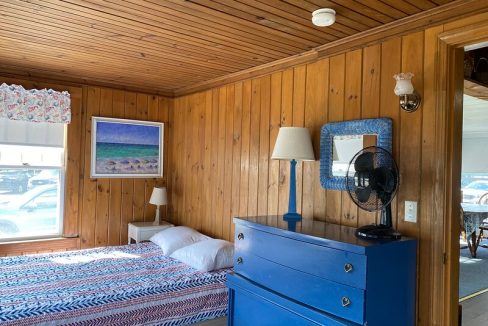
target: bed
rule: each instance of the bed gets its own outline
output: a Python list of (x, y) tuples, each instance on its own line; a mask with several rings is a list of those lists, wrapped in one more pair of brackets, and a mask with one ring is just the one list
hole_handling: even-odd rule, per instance
[(230, 269), (223, 269), (212, 272), (200, 272), (177, 260), (163, 255), (159, 247), (151, 242), (130, 245), (90, 249), (70, 252), (0, 258), (0, 324), (6, 325), (186, 325), (221, 317), (227, 314), (227, 289), (225, 285), (226, 274)]

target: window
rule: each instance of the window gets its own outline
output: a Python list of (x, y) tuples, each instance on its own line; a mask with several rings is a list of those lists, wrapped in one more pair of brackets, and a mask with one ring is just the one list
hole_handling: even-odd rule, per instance
[(65, 125), (59, 124), (26, 122), (22, 121), (0, 120), (0, 241), (56, 237), (62, 235), (64, 181), (64, 147)]

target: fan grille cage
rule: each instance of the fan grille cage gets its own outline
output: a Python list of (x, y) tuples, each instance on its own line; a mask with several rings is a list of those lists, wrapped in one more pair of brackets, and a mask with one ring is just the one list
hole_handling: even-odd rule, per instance
[[(364, 210), (372, 212), (383, 209), (386, 206), (391, 203), (398, 189), (399, 182), (398, 169), (396, 162), (390, 153), (386, 150), (380, 147), (372, 146), (359, 151), (352, 159), (347, 170), (346, 181), (346, 186), (349, 194), (354, 203)], [(379, 194), (383, 190), (372, 187), (368, 200), (363, 202), (359, 200), (356, 193), (357, 185), (357, 175), (354, 168), (354, 164), (359, 156), (370, 151), (373, 155), (373, 162), (374, 168), (381, 168), (379, 167), (387, 168), (394, 180), (389, 180), (394, 183), (393, 191), (388, 193), (387, 200), (385, 201), (381, 199), (382, 194)]]

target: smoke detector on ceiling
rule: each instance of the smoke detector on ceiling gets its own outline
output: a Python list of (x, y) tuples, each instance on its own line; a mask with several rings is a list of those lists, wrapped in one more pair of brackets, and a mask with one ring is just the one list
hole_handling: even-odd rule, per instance
[(336, 13), (335, 10), (328, 8), (323, 8), (321, 9), (315, 10), (312, 14), (312, 23), (317, 26), (322, 27), (328, 26), (332, 25), (335, 21), (335, 17)]

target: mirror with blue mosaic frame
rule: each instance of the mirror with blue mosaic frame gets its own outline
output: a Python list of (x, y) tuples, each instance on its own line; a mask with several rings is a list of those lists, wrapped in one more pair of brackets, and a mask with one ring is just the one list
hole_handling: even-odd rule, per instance
[(369, 146), (376, 146), (381, 147), (391, 153), (392, 147), (392, 120), (388, 118), (379, 118), (377, 119), (367, 119), (328, 123), (323, 126), (321, 130), (320, 141), (320, 183), (323, 188), (334, 190), (346, 190), (346, 176), (350, 161), (357, 152), (362, 149)]

